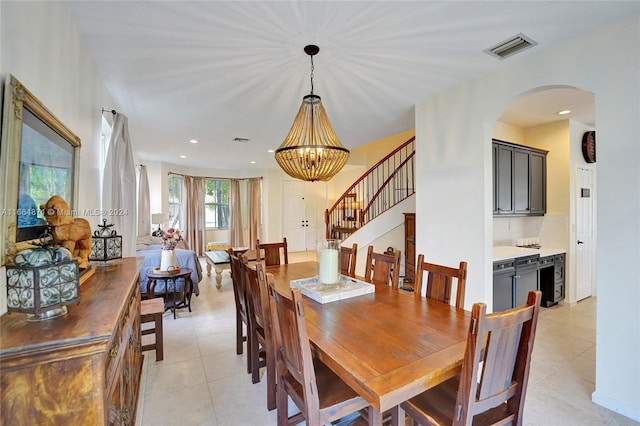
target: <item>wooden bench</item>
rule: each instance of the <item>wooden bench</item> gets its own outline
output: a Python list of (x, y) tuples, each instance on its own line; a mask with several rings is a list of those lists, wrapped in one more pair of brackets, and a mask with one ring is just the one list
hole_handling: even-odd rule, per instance
[(154, 298), (141, 301), (141, 325), (150, 322), (154, 322), (154, 327), (147, 329), (141, 329), (141, 335), (155, 334), (155, 339), (154, 343), (145, 345), (142, 346), (142, 351), (155, 350), (156, 352), (156, 361), (163, 361), (163, 328), (162, 317), (165, 310), (163, 298)]

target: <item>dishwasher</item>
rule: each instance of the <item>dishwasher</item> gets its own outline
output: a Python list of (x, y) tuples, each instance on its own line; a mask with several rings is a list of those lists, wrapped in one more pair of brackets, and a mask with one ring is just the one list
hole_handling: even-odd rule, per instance
[(536, 291), (539, 287), (539, 275), (538, 271), (539, 267), (539, 254), (521, 257), (515, 259), (514, 296), (514, 307), (520, 306), (526, 303), (529, 291)]

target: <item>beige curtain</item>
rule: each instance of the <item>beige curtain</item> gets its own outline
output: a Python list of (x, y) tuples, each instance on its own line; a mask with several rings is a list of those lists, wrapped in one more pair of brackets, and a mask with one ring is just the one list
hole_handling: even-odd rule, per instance
[(119, 214), (100, 218), (114, 225), (113, 229), (117, 230), (122, 237), (122, 257), (135, 257), (136, 249), (137, 220), (136, 185), (136, 178), (133, 148), (128, 129), (128, 118), (124, 115), (116, 112), (106, 159), (102, 187), (103, 191), (102, 210)]
[(229, 179), (229, 245), (232, 247), (236, 247), (245, 246), (244, 242), (242, 224), (242, 206), (240, 186), (240, 181), (237, 179)]
[(205, 211), (205, 179), (201, 177), (183, 176), (183, 194), (187, 197), (183, 205), (182, 213), (184, 220), (184, 228), (183, 232), (186, 240), (187, 247), (192, 250), (199, 256), (203, 256), (204, 252), (206, 236), (205, 232), (206, 228)]
[(151, 235), (151, 228), (150, 201), (149, 186), (147, 170), (146, 166), (140, 164), (138, 191), (138, 220), (137, 235), (142, 236)]
[(248, 200), (247, 204), (248, 216), (248, 231), (249, 247), (252, 249), (256, 249), (255, 244), (260, 235), (261, 213), (261, 178), (252, 178), (248, 180), (248, 192), (247, 196)]
[(261, 178), (252, 178), (248, 179), (229, 179), (229, 244), (233, 247), (249, 247), (255, 250), (255, 244), (260, 234), (261, 212)]

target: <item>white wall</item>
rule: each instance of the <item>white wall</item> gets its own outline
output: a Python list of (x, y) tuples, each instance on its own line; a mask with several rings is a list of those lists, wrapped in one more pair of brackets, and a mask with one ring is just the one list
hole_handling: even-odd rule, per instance
[(518, 61), (517, 57), (506, 61), (500, 70), (419, 103), (416, 107), (417, 177), (416, 210), (421, 216), (416, 225), (418, 252), (430, 252), (433, 261), (453, 264), (464, 259), (469, 265), (466, 307), (477, 301), (492, 302), (492, 164), (491, 147), (492, 125), (502, 112), (519, 97), (535, 88), (561, 84), (585, 89), (595, 93), (598, 149), (598, 230), (597, 358), (595, 402), (640, 421), (640, 311), (637, 307), (640, 301), (639, 269), (640, 261), (640, 168), (637, 163), (640, 158), (640, 91), (640, 50), (636, 47), (640, 34), (640, 15), (636, 14), (592, 33)]
[[(81, 139), (79, 174), (78, 209), (100, 209), (98, 185), (99, 179), (98, 159), (100, 154), (101, 108), (116, 108), (101, 79), (88, 52), (82, 44), (75, 26), (63, 3), (55, 2), (4, 2), (0, 3), (0, 70), (3, 86), (8, 74), (12, 74), (34, 94), (59, 119)], [(6, 312), (5, 272), (3, 267), (0, 271), (0, 313)], [(100, 217), (87, 217), (95, 230)], [(4, 236), (0, 234), (0, 240), (4, 240)]]

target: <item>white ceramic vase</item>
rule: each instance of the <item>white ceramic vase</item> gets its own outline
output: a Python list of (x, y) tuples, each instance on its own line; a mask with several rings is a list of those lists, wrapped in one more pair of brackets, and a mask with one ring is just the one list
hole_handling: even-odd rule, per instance
[(177, 261), (176, 257), (175, 250), (166, 250), (162, 249), (161, 252), (161, 258), (160, 271), (165, 272), (170, 271), (174, 271), (177, 266)]

